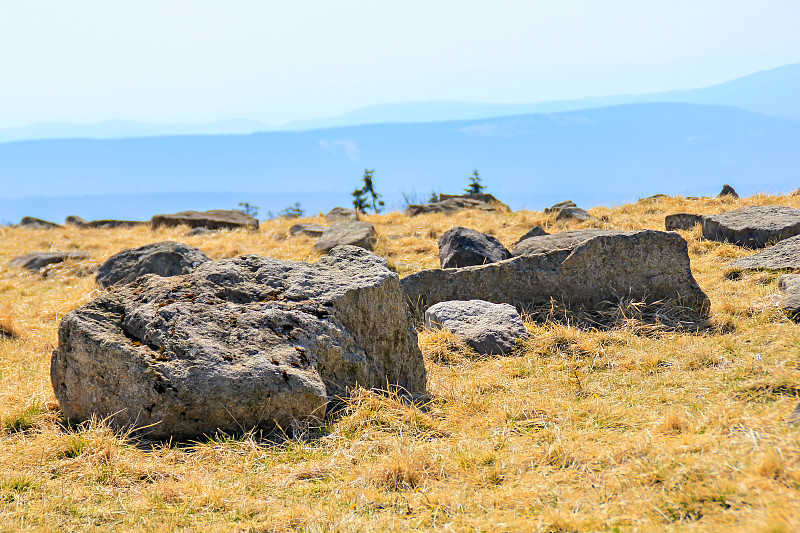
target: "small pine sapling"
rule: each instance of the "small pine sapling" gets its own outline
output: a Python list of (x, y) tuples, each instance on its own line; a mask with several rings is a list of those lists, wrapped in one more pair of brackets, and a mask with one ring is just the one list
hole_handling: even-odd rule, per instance
[(481, 179), (476, 168), (475, 168), (471, 177), (470, 175), (468, 187), (464, 190), (466, 194), (481, 194), (485, 190), (485, 186), (481, 184)]

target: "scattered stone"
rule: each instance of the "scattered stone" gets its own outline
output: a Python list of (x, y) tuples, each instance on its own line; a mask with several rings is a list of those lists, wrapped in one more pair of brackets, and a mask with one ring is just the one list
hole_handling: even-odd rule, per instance
[(795, 322), (800, 321), (800, 274), (787, 274), (779, 278), (778, 283), (779, 289), (785, 292), (781, 303), (781, 307), (786, 315)]
[(192, 229), (185, 234), (188, 237), (209, 235), (217, 233), (217, 230), (212, 230), (202, 227), (197, 227)]
[(514, 246), (527, 239), (533, 237), (537, 237), (546, 235), (550, 235), (540, 226), (535, 226), (517, 240), (514, 244)]
[(255, 218), (240, 211), (230, 210), (212, 210), (203, 212), (191, 211), (185, 211), (173, 214), (165, 214), (155, 215), (151, 220), (151, 226), (154, 228), (161, 226), (173, 227), (181, 225), (189, 225), (191, 228), (202, 227), (209, 229), (245, 229), (256, 230), (259, 226), (259, 222)]
[(648, 197), (639, 199), (639, 202), (649, 202), (656, 201), (662, 199), (670, 198), (669, 196), (661, 193), (657, 193), (659, 194), (652, 195)]
[(505, 204), (496, 199), (492, 194), (451, 195), (441, 194), (438, 201), (433, 203), (409, 205), (405, 211), (405, 215), (410, 217), (422, 214), (438, 213), (451, 214), (466, 209), (475, 209), (490, 212), (497, 212), (506, 213), (511, 212), (510, 208)]
[(703, 216), (701, 215), (686, 213), (678, 213), (674, 214), (668, 215), (665, 218), (665, 228), (668, 231), (683, 230), (691, 230), (696, 224), (702, 224)]
[(800, 209), (783, 206), (751, 206), (716, 215), (708, 215), (703, 218), (703, 235), (706, 239), (731, 243), (750, 248), (762, 248), (772, 243), (800, 234)]
[(739, 259), (729, 264), (727, 268), (732, 271), (759, 270), (791, 270), (800, 271), (800, 235), (780, 241), (756, 254)]
[(580, 208), (576, 207), (563, 207), (558, 211), (558, 215), (556, 216), (556, 220), (563, 220), (572, 219), (584, 222), (595, 220), (597, 219), (586, 211)]
[(330, 224), (338, 222), (355, 221), (361, 220), (357, 210), (339, 207), (335, 207), (328, 212), (325, 216), (326, 221)]
[(21, 219), (19, 226), (28, 228), (33, 229), (48, 229), (59, 228), (63, 227), (58, 224), (41, 219), (33, 217), (26, 216)]
[[(678, 233), (642, 230), (598, 235), (575, 245), (573, 249), (557, 249), (531, 255), (524, 255), (495, 263), (458, 269), (426, 270), (405, 277), (400, 283), (414, 312), (419, 313), (431, 305), (442, 301), (479, 299), (497, 303), (508, 303), (521, 308), (550, 304), (551, 298), (569, 305), (591, 309), (602, 308), (626, 298), (645, 303), (674, 302), (702, 316), (707, 316), (710, 302), (692, 276), (686, 241)], [(556, 235), (527, 239), (547, 239)]]
[(458, 268), (467, 266), (480, 265), (500, 261), (511, 257), (511, 253), (493, 236), (479, 232), (473, 229), (461, 227), (455, 227), (445, 232), (438, 240), (440, 264), (442, 268)]
[(153, 274), (163, 277), (167, 277), (188, 274), (200, 265), (210, 260), (201, 250), (188, 245), (172, 241), (164, 241), (122, 251), (114, 255), (100, 266), (96, 280), (99, 285), (106, 288), (116, 284), (125, 284), (130, 283), (147, 274)]
[(545, 208), (544, 211), (545, 214), (551, 214), (560, 212), (561, 209), (566, 208), (576, 208), (578, 207), (571, 199), (566, 201), (560, 202), (548, 208)]
[(80, 260), (89, 258), (89, 254), (85, 252), (75, 251), (73, 252), (35, 252), (16, 257), (9, 262), (8, 266), (14, 268), (23, 268), (32, 271), (37, 271), (46, 266), (52, 264), (60, 263), (69, 260)]
[(426, 369), (396, 275), (387, 268), (384, 260), (362, 249), (344, 245), (314, 264), (251, 255), (204, 263), (191, 274), (167, 278), (149, 276), (100, 294), (94, 301), (66, 315), (59, 326), (59, 343), (51, 362), (51, 382), (64, 415), (70, 420), (106, 419), (116, 429), (140, 428), (139, 433), (155, 439), (193, 439), (222, 432), (239, 433), (253, 429), (272, 431), (278, 426), (291, 435), (291, 429), (323, 419), (328, 401), (345, 396), (356, 387), (374, 388), (401, 387), (412, 394), (426, 390)]
[(740, 198), (736, 191), (735, 192), (734, 188), (727, 184), (724, 184), (722, 189), (718, 196), (718, 198), (729, 196), (736, 198)]
[(518, 341), (527, 340), (528, 335), (520, 315), (513, 306), (506, 304), (497, 304), (479, 300), (449, 301), (437, 303), (426, 310), (424, 316), (426, 328), (440, 327), (457, 335), (478, 353), (484, 355), (501, 355), (512, 351)]
[(126, 227), (128, 228), (146, 224), (146, 222), (140, 221), (135, 221), (117, 220), (109, 219), (107, 220), (99, 220), (88, 222), (85, 227), (89, 228), (100, 229), (107, 229), (121, 227)]
[(71, 215), (73, 216), (69, 216), (65, 219), (66, 224), (71, 224), (80, 227), (85, 227), (88, 225), (88, 221), (79, 216)]
[(348, 245), (355, 246), (369, 250), (373, 250), (377, 240), (377, 234), (373, 225), (366, 222), (359, 221), (355, 222), (340, 222), (326, 228), (317, 242), (314, 244), (313, 249), (322, 252), (330, 252), (334, 247), (342, 245)]
[(326, 227), (317, 224), (301, 223), (292, 225), (289, 230), (289, 234), (293, 236), (303, 235), (315, 238), (321, 237)]
[(512, 248), (512, 256), (529, 255), (543, 253), (558, 250), (573, 249), (582, 243), (599, 236), (616, 235), (624, 233), (616, 230), (594, 229), (586, 229), (567, 231), (553, 234), (538, 236), (534, 236), (520, 241)]

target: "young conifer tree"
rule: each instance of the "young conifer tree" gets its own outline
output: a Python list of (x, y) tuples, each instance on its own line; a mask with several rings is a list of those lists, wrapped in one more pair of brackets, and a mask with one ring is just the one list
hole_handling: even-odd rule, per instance
[(485, 186), (481, 184), (481, 179), (479, 176), (477, 169), (474, 169), (471, 177), (470, 175), (468, 187), (464, 190), (466, 194), (481, 194), (485, 190)]

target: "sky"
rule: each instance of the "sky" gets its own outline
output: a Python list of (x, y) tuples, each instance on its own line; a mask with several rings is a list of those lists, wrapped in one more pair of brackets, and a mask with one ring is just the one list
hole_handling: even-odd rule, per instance
[(206, 0), (0, 0), (0, 128), (55, 121), (87, 123), (118, 119), (160, 123), (201, 122), (245, 118), (279, 125), (288, 121), (333, 116), (367, 105), (394, 102), (453, 100), (495, 103), (518, 103), (701, 87), (800, 60), (800, 0), (468, 0), (338, 1)]

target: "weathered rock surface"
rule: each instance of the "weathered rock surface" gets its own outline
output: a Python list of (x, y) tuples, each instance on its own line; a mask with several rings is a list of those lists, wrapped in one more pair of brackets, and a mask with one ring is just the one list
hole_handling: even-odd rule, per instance
[(476, 209), (489, 212), (511, 212), (510, 208), (505, 204), (496, 199), (492, 194), (483, 194), (460, 195), (449, 195), (443, 194), (439, 195), (439, 201), (425, 204), (417, 204), (409, 205), (405, 211), (406, 216), (414, 216), (422, 214), (437, 213), (451, 214), (464, 209)]
[[(426, 270), (405, 277), (401, 282), (408, 301), (414, 311), (419, 312), (441, 301), (478, 299), (498, 303), (508, 303), (521, 308), (549, 303), (551, 298), (571, 305), (594, 309), (627, 297), (647, 304), (664, 300), (678, 303), (704, 316), (708, 312), (709, 300), (697, 284), (691, 272), (686, 240), (676, 233), (644, 230), (633, 232), (616, 232), (612, 234), (600, 234), (578, 243), (571, 249), (559, 249), (521, 256), (495, 263), (458, 269)], [(549, 239), (557, 234), (532, 239)]]
[(145, 224), (147, 222), (139, 221), (131, 221), (110, 219), (102, 220), (88, 221), (78, 216), (73, 216), (66, 217), (66, 223), (69, 224), (74, 225), (80, 228), (95, 228), (106, 229), (120, 227), (132, 227)]
[(796, 274), (787, 274), (779, 278), (778, 284), (780, 289), (784, 291), (784, 295), (781, 303), (781, 307), (786, 315), (794, 321), (800, 321), (800, 275)]
[(564, 220), (571, 219), (580, 221), (584, 222), (594, 220), (596, 220), (595, 217), (583, 209), (576, 207), (563, 207), (558, 211), (558, 215), (556, 216), (556, 220)]
[(65, 224), (71, 224), (80, 227), (84, 227), (88, 225), (88, 221), (79, 216), (73, 215), (66, 217)]
[(64, 414), (71, 419), (107, 418), (115, 428), (135, 427), (151, 438), (195, 438), (221, 431), (236, 433), (254, 428), (270, 430), (278, 423), (289, 432), (294, 422), (315, 421), (324, 416), (327, 402), (358, 386), (382, 388), (396, 384), (411, 392), (425, 391), (426, 374), (415, 331), (410, 322), (397, 277), (378, 256), (356, 247), (340, 247), (314, 265), (251, 255), (202, 264), (191, 274), (166, 278), (149, 276), (100, 294), (97, 299), (65, 316), (59, 328), (59, 345), (51, 361), (51, 381)]
[(752, 270), (795, 270), (800, 271), (800, 235), (798, 235), (778, 242), (762, 251), (750, 256), (739, 259), (729, 264), (727, 268), (733, 271)]
[(33, 217), (26, 216), (21, 219), (19, 226), (36, 229), (47, 229), (58, 228), (63, 227), (58, 224), (41, 219)]
[(750, 248), (762, 248), (772, 243), (800, 234), (800, 209), (774, 205), (772, 206), (751, 206), (716, 215), (708, 215), (703, 218), (703, 235), (706, 239), (731, 243)]
[(155, 215), (151, 220), (152, 227), (155, 228), (162, 226), (172, 227), (184, 224), (193, 228), (198, 227), (203, 227), (209, 229), (258, 229), (259, 225), (258, 220), (251, 216), (239, 211), (231, 210), (213, 210), (204, 212), (190, 211), (185, 211), (173, 214), (165, 214)]
[(325, 216), (326, 221), (330, 224), (349, 221), (357, 221), (360, 219), (358, 210), (339, 207), (335, 207), (328, 212)]
[(541, 226), (534, 226), (514, 243), (515, 246), (521, 242), (529, 238), (533, 237), (537, 237), (546, 235), (550, 234), (544, 230)]
[(425, 311), (425, 325), (429, 328), (440, 327), (459, 336), (479, 354), (487, 354), (501, 355), (513, 350), (517, 342), (527, 340), (528, 335), (520, 315), (511, 304), (497, 304), (479, 300), (449, 301), (437, 303)]
[(598, 236), (615, 235), (624, 233), (616, 230), (592, 229), (583, 229), (568, 231), (546, 235), (530, 237), (520, 241), (513, 247), (512, 252), (514, 256), (537, 254), (557, 250), (573, 249), (580, 244)]
[(186, 233), (186, 237), (211, 235), (217, 233), (217, 230), (212, 230), (202, 227), (198, 227), (192, 229)]
[(354, 222), (340, 222), (326, 228), (317, 242), (314, 244), (313, 249), (317, 251), (328, 252), (337, 246), (344, 245), (356, 246), (368, 250), (372, 250), (377, 242), (377, 234), (373, 225), (369, 223), (360, 221)]
[(59, 263), (69, 260), (79, 260), (89, 258), (89, 254), (85, 252), (74, 251), (72, 252), (35, 252), (16, 257), (9, 261), (8, 266), (14, 268), (22, 268), (33, 271), (36, 271), (48, 265)]
[(164, 277), (188, 274), (201, 264), (210, 260), (201, 250), (188, 245), (172, 241), (165, 241), (146, 245), (139, 248), (124, 250), (114, 255), (102, 264), (98, 271), (96, 279), (97, 283), (105, 288), (118, 284), (130, 283), (147, 274), (153, 274)]
[(321, 237), (326, 227), (316, 224), (302, 223), (292, 225), (289, 230), (289, 234), (293, 236), (299, 235), (303, 235), (315, 238)]
[(566, 208), (578, 208), (577, 204), (570, 200), (560, 202), (548, 208), (544, 208), (544, 213), (547, 214), (558, 213), (561, 209)]
[(739, 196), (735, 190), (734, 188), (727, 184), (724, 184), (722, 189), (718, 196), (719, 197), (723, 197), (730, 196), (735, 198), (739, 198)]
[(510, 258), (511, 254), (496, 238), (473, 229), (461, 227), (454, 227), (445, 232), (438, 240), (440, 264), (442, 268), (456, 268), (491, 263)]
[(665, 216), (665, 228), (667, 231), (682, 230), (689, 230), (698, 224), (702, 224), (703, 219), (702, 215), (687, 213), (676, 213)]

